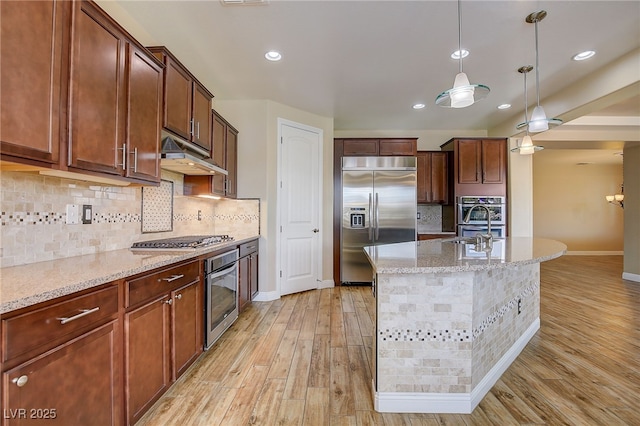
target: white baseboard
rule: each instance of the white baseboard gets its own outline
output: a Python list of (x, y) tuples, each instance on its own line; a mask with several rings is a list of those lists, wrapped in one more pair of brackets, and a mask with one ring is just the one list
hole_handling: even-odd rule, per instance
[(637, 282), (640, 282), (640, 274), (629, 273), (627, 272), (623, 272), (622, 277), (625, 281), (626, 280)]
[(394, 413), (437, 413), (470, 414), (517, 357), (540, 327), (540, 320), (538, 317), (522, 335), (470, 393), (451, 394), (441, 393), (380, 392), (374, 392), (374, 406), (376, 411)]
[(280, 295), (278, 291), (271, 291), (267, 292), (261, 291), (251, 300), (260, 302), (276, 300), (280, 298)]
[(625, 251), (568, 251), (564, 254), (566, 255), (587, 256), (592, 256), (590, 255), (596, 256), (600, 255), (604, 256), (609, 255), (623, 255)]

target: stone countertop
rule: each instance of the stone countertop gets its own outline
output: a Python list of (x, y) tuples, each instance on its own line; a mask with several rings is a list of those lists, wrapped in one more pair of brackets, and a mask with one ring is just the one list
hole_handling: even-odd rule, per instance
[(217, 244), (204, 248), (185, 251), (135, 251), (124, 249), (35, 263), (0, 269), (0, 315), (8, 312), (70, 294), (134, 275), (217, 251), (235, 246), (260, 237), (256, 235), (252, 235)]
[(557, 258), (566, 252), (566, 245), (555, 240), (523, 237), (509, 237), (505, 239), (496, 239), (493, 243), (493, 248), (490, 253), (473, 251), (474, 244), (460, 244), (442, 239), (429, 240), (365, 247), (365, 252), (376, 273), (405, 274), (459, 272), (487, 270), (525, 264), (537, 263)]

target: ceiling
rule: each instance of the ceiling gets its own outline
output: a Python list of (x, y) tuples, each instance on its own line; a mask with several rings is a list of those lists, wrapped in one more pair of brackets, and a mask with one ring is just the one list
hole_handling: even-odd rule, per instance
[[(524, 99), (523, 76), (516, 71), (521, 66), (535, 63), (534, 25), (525, 22), (525, 16), (543, 8), (549, 15), (539, 23), (540, 93), (543, 106), (545, 97), (582, 78), (640, 46), (640, 1), (536, 1), (468, 0), (462, 2), (462, 47), (471, 52), (462, 64), (471, 82), (484, 84), (492, 88), (488, 98), (463, 110), (435, 107), (435, 96), (452, 86), (459, 63), (448, 56), (458, 48), (457, 1), (366, 1), (293, 1), (275, 0), (259, 5), (225, 5), (219, 0), (195, 1), (164, 1), (98, 0), (110, 12), (116, 8), (145, 30), (134, 35), (144, 43), (166, 45), (220, 99), (268, 99), (322, 116), (333, 117), (335, 130), (477, 130), (490, 129), (517, 116), (523, 118)], [(591, 116), (640, 116), (640, 96), (600, 111), (590, 111)], [(587, 49), (597, 51), (596, 57), (580, 62), (571, 61), (572, 55)], [(535, 103), (535, 73), (528, 75), (529, 104)], [(284, 58), (279, 62), (265, 61), (264, 53), (272, 49), (280, 51)], [(513, 108), (501, 111), (496, 106), (509, 102)], [(411, 109), (418, 102), (427, 104), (423, 110)]]

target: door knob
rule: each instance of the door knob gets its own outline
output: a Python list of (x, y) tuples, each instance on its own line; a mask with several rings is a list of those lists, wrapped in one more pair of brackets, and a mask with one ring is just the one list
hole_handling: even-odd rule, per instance
[(319, 229), (315, 228), (313, 230), (314, 233), (318, 233), (319, 231)]

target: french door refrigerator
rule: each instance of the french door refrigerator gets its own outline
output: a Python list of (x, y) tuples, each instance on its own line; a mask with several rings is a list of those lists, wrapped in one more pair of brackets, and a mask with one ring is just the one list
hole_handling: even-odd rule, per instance
[(417, 204), (416, 195), (417, 174), (415, 157), (342, 157), (342, 214), (341, 237), (341, 283), (347, 284), (371, 283), (373, 279), (373, 272), (362, 247), (411, 241), (416, 241)]

